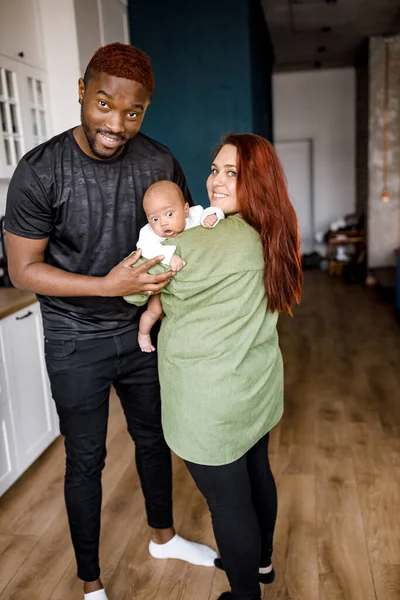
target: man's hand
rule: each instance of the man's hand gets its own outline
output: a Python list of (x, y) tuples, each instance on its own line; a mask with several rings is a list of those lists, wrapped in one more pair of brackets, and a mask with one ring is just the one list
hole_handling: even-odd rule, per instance
[(211, 228), (217, 223), (218, 219), (217, 215), (215, 214), (211, 214), (206, 217), (203, 222), (203, 226), (204, 226), (207, 228)]
[(7, 246), (9, 253), (9, 273), (15, 287), (42, 295), (68, 297), (114, 297), (137, 294), (156, 293), (166, 286), (175, 273), (171, 270), (157, 275), (151, 275), (147, 273), (148, 269), (161, 262), (164, 257), (160, 256), (144, 262), (138, 266), (134, 266), (141, 255), (141, 250), (137, 251), (116, 266), (104, 277), (82, 275), (68, 272), (45, 263), (45, 251), (48, 244), (48, 238), (38, 240), (34, 240), (7, 233)]
[(146, 272), (153, 266), (160, 263), (164, 257), (160, 256), (147, 261), (136, 267), (134, 266), (142, 254), (140, 249), (115, 266), (103, 279), (103, 297), (110, 297), (126, 296), (134, 294), (146, 294), (150, 291), (154, 293), (158, 292), (168, 284), (170, 280), (175, 274), (173, 270), (156, 275), (151, 275)]
[(176, 254), (173, 254), (170, 261), (170, 267), (172, 271), (177, 272), (181, 270), (186, 264), (186, 263), (181, 257)]

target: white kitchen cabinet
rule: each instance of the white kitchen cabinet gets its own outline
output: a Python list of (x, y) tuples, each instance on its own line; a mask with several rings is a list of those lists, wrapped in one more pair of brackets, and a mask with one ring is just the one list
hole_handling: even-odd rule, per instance
[(11, 177), (17, 164), (25, 152), (45, 141), (48, 137), (49, 127), (48, 115), (47, 84), (45, 72), (25, 65), (18, 61), (10, 59), (0, 54), (0, 178), (5, 179)]
[[(9, 409), (4, 412), (4, 428), (6, 433), (3, 437), (11, 448), (9, 453), (2, 451), (1, 466), (4, 474), (8, 473), (7, 469), (9, 465), (16, 476), (14, 480), (28, 468), (59, 434), (57, 417), (52, 398), (44, 360), (42, 325), (39, 304), (36, 303), (5, 318), (0, 321), (1, 339), (7, 399), (4, 403)], [(13, 476), (3, 475), (4, 481), (13, 479)], [(4, 490), (0, 480), (0, 493)], [(3, 447), (7, 446), (4, 440)]]
[(45, 68), (41, 38), (40, 14), (36, 0), (0, 0), (0, 53), (28, 65), (39, 68)]
[(14, 430), (9, 402), (9, 397), (6, 382), (2, 352), (0, 352), (0, 495), (17, 479), (18, 475), (15, 438)]
[(16, 454), (16, 448), (13, 425), (11, 417), (10, 407), (8, 403), (0, 404), (0, 495), (14, 483), (18, 476), (18, 472)]

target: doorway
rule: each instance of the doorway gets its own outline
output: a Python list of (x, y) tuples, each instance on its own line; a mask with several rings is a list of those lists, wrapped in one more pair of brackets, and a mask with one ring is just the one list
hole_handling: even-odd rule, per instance
[(289, 140), (279, 141), (275, 144), (275, 148), (283, 166), (288, 183), (288, 190), (290, 199), (296, 212), (299, 223), (301, 242), (301, 254), (303, 255), (312, 252), (314, 248), (314, 209), (313, 186), (313, 139), (300, 139), (298, 140)]

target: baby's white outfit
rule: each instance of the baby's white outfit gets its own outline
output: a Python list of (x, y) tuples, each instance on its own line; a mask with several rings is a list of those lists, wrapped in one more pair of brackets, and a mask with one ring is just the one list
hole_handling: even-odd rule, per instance
[[(142, 251), (142, 256), (147, 259), (154, 258), (163, 255), (164, 257), (162, 263), (168, 265), (177, 247), (172, 245), (165, 246), (161, 244), (166, 238), (160, 237), (154, 232), (149, 223), (141, 228), (137, 245)], [(186, 219), (185, 230), (204, 224), (204, 221), (207, 216), (214, 214), (217, 216), (217, 220), (213, 227), (217, 225), (219, 221), (225, 218), (223, 211), (217, 207), (209, 207), (205, 209), (202, 206), (198, 205), (190, 208), (189, 215)]]

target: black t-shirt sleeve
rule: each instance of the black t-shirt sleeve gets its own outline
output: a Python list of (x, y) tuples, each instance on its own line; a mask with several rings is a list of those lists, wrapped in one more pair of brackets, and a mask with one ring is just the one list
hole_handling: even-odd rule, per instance
[(182, 168), (174, 156), (174, 173), (173, 180), (181, 189), (183, 193), (185, 199), (189, 206), (193, 206), (194, 205)]
[(6, 206), (5, 221), (5, 227), (6, 231), (22, 237), (33, 239), (43, 239), (49, 237), (52, 230), (52, 207), (51, 202), (45, 190), (38, 177), (24, 158), (19, 163), (13, 175), (8, 189)]

